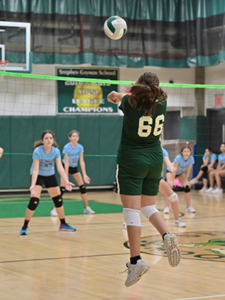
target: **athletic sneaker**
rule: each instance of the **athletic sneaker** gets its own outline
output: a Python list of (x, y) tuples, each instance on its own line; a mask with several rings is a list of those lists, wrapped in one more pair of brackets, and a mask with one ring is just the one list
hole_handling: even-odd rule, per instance
[(123, 222), (123, 229), (126, 229), (127, 227), (126, 222)]
[(82, 213), (87, 214), (95, 214), (95, 213), (88, 205), (84, 210), (84, 212)]
[(50, 211), (51, 216), (56, 217), (58, 216), (55, 206), (51, 211), (51, 213)]
[(170, 210), (171, 209), (167, 206), (166, 208), (165, 206), (164, 213), (165, 214), (169, 214)]
[(211, 193), (213, 190), (213, 188), (212, 187), (208, 188), (205, 192), (207, 193)]
[(180, 262), (181, 258), (181, 252), (179, 247), (178, 244), (176, 236), (173, 234), (168, 233), (168, 234), (164, 236), (164, 245), (166, 250), (169, 263), (172, 267), (176, 267)]
[(202, 189), (199, 190), (200, 193), (202, 193), (206, 192), (207, 189), (203, 186)]
[(192, 213), (196, 213), (196, 210), (191, 206), (187, 207), (186, 208), (186, 212)]
[(128, 269), (124, 272), (127, 272), (128, 270), (128, 275), (126, 280), (125, 282), (125, 286), (128, 287), (136, 283), (136, 282), (140, 280), (141, 276), (145, 274), (150, 268), (148, 264), (146, 263), (141, 259), (140, 258), (137, 262), (137, 264), (131, 264), (128, 262), (127, 261), (126, 265)]
[(186, 225), (179, 217), (176, 221), (175, 219), (174, 226), (176, 227), (185, 228), (186, 226)]
[(198, 179), (196, 178), (194, 178), (188, 182), (192, 185), (193, 185), (197, 183), (198, 183)]
[(27, 227), (25, 227), (23, 226), (20, 231), (20, 235), (27, 235)]
[(64, 225), (60, 225), (59, 230), (64, 231), (76, 231), (76, 228), (75, 228), (71, 226), (66, 223)]
[(221, 188), (220, 190), (218, 187), (211, 192), (214, 194), (222, 194), (223, 193), (223, 189)]

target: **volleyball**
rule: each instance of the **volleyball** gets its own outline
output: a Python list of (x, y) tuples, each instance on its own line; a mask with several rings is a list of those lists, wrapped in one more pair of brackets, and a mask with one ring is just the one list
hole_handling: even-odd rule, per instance
[(125, 35), (127, 30), (127, 26), (126, 21), (122, 18), (118, 16), (112, 16), (106, 20), (104, 24), (104, 31), (105, 33), (110, 39), (117, 40), (121, 38)]

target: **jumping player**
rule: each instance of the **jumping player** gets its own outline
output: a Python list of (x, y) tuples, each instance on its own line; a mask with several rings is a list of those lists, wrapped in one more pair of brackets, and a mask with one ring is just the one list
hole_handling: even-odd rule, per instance
[(123, 212), (128, 234), (130, 250), (130, 262), (126, 265), (128, 269), (128, 275), (124, 286), (130, 286), (137, 282), (149, 269), (148, 264), (143, 261), (140, 255), (140, 245), (141, 229), (140, 210), (159, 232), (163, 239), (169, 262), (174, 267), (178, 265), (181, 257), (179, 248), (177, 244), (177, 239), (175, 235), (168, 233), (168, 229), (161, 213), (155, 207), (156, 196), (158, 192), (161, 175), (163, 159), (162, 151), (159, 139), (162, 130), (166, 112), (166, 103), (167, 95), (159, 86), (159, 80), (156, 74), (150, 72), (146, 72), (139, 77), (135, 85), (131, 87), (129, 95), (113, 91), (107, 95), (108, 101), (117, 104), (121, 102), (120, 107), (124, 114), (122, 134), (117, 156), (117, 165), (116, 190), (120, 195), (123, 206)]

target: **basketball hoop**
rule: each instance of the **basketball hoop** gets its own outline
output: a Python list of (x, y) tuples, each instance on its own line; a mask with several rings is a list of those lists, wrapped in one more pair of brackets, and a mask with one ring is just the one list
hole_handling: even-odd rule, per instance
[(0, 60), (0, 69), (1, 71), (5, 71), (8, 63), (10, 62), (7, 60), (2, 61), (4, 60)]
[[(1, 71), (5, 72), (6, 70), (7, 64), (10, 62), (7, 60), (3, 60), (5, 61), (1, 60), (0, 61), (0, 71)], [(3, 81), (5, 76), (4, 75), (0, 75), (0, 81), (2, 82)]]

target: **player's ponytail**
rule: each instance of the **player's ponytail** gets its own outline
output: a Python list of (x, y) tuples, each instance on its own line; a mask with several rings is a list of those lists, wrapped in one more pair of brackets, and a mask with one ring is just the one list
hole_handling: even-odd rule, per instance
[(58, 145), (56, 141), (55, 142), (55, 137), (54, 133), (50, 130), (46, 130), (42, 132), (40, 140), (34, 142), (34, 149), (38, 147), (39, 146), (43, 145), (43, 142), (42, 142), (44, 138), (44, 136), (48, 133), (52, 135), (54, 141), (53, 142), (53, 146), (58, 148)]
[(129, 100), (131, 106), (136, 107), (145, 111), (145, 114), (150, 115), (151, 115), (153, 111), (157, 104), (157, 103), (165, 101), (167, 99), (167, 95), (159, 86), (159, 80), (156, 74), (150, 72), (146, 72), (140, 76), (136, 84), (131, 87), (130, 92), (131, 94)]

